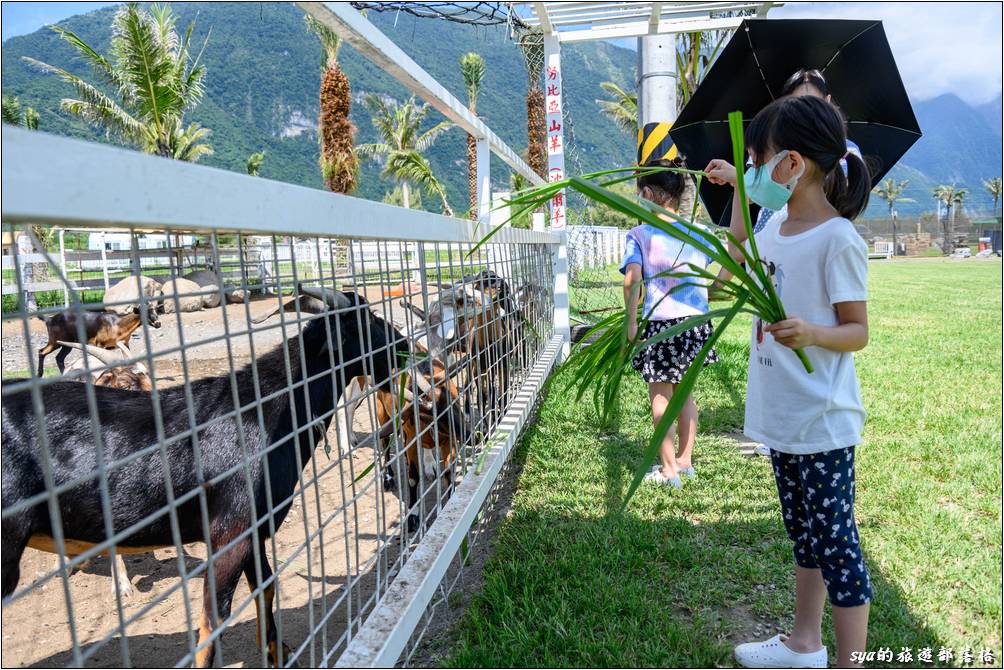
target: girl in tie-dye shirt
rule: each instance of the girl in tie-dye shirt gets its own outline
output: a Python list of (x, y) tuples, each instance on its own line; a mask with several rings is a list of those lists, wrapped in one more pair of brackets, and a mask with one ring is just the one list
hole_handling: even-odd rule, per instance
[[(708, 309), (707, 287), (694, 280), (659, 275), (673, 270), (688, 271), (689, 263), (706, 269), (710, 259), (694, 247), (684, 244), (657, 227), (645, 224), (632, 229), (628, 234), (621, 271), (624, 275), (624, 295), (630, 337), (635, 338), (638, 325), (638, 307), (644, 286), (643, 316), (649, 319), (641, 338), (646, 340), (689, 317), (705, 313)], [(658, 424), (678, 384), (712, 331), (710, 321), (645, 348), (633, 360), (634, 367), (648, 384), (654, 424)], [(696, 404), (690, 395), (677, 422), (677, 442), (671, 432), (664, 438), (659, 463), (655, 464), (645, 480), (678, 488), (682, 485), (680, 476), (696, 477), (692, 456), (698, 416)], [(639, 196), (676, 213), (684, 188), (684, 175), (675, 173), (660, 172), (639, 177), (637, 185)], [(679, 161), (651, 161), (647, 166), (680, 167)], [(713, 350), (704, 363), (717, 361)]]

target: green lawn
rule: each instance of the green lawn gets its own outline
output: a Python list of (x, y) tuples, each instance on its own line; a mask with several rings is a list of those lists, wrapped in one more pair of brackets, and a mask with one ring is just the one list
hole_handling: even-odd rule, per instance
[[(694, 459), (701, 478), (680, 491), (643, 487), (624, 515), (616, 511), (650, 430), (645, 387), (636, 376), (625, 385), (618, 425), (601, 430), (589, 403), (576, 404), (560, 387), (566, 376), (558, 374), (516, 456), (524, 461), (510, 516), (502, 525), (484, 575), (484, 586), (454, 631), (456, 640), (444, 662), (454, 666), (731, 667), (733, 643), (755, 636), (768, 637), (777, 625), (790, 630), (794, 586), (790, 548), (777, 511), (776, 492), (767, 459), (742, 457), (724, 433), (741, 429), (749, 321), (728, 332), (719, 349), (722, 362), (708, 369), (699, 384), (702, 425)], [(858, 460), (858, 522), (875, 589), (868, 648), (912, 649), (948, 647), (992, 648), (999, 667), (1001, 654), (1001, 400), (1001, 262), (885, 262), (871, 263), (871, 343), (856, 359), (869, 417)]]

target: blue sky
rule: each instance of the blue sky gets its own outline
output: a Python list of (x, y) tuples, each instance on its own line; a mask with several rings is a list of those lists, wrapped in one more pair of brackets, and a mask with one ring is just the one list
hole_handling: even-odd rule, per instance
[[(776, 18), (865, 18), (882, 20), (910, 96), (921, 101), (946, 93), (954, 93), (971, 104), (981, 104), (995, 97), (1002, 91), (1002, 4), (994, 2), (789, 2), (783, 6), (772, 9), (769, 16)], [(99, 2), (2, 2), (2, 39), (32, 32), (48, 24), (113, 3)]]

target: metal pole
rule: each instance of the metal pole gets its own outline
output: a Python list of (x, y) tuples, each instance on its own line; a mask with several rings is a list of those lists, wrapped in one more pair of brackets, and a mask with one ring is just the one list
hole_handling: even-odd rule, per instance
[(484, 138), (477, 138), (476, 143), (476, 190), (478, 207), (477, 218), (479, 226), (485, 226), (489, 224), (491, 209), (490, 168), (491, 151), (488, 140)]
[(639, 108), (638, 161), (641, 165), (651, 160), (666, 158), (671, 159), (676, 156), (676, 149), (667, 133), (676, 117), (676, 61), (675, 34), (655, 34), (638, 38), (639, 68), (638, 91)]

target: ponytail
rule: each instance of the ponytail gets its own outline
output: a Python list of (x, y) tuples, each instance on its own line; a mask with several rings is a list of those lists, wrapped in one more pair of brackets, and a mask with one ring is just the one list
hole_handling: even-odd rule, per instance
[[(780, 98), (768, 105), (755, 116), (746, 130), (746, 145), (761, 162), (775, 152), (786, 149), (797, 151), (805, 158), (814, 163), (823, 175), (823, 187), (827, 200), (845, 218), (854, 219), (867, 207), (871, 186), (871, 170), (859, 154), (847, 150), (846, 122), (839, 108), (823, 99), (811, 96)], [(842, 160), (846, 162), (846, 175), (841, 164)]]
[(827, 199), (834, 208), (838, 210), (842, 217), (853, 220), (867, 207), (871, 189), (871, 173), (865, 161), (855, 152), (848, 151), (844, 159), (846, 163), (846, 175), (839, 162), (824, 178), (824, 191)]

